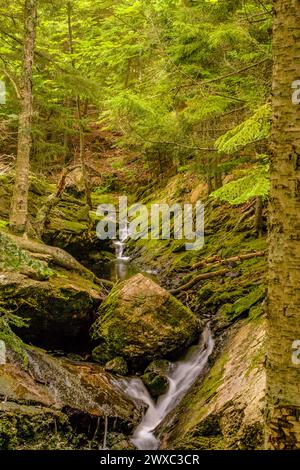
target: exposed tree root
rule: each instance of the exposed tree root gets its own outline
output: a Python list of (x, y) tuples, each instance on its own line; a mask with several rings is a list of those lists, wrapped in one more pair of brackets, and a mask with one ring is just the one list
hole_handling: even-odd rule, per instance
[(51, 261), (55, 264), (68, 270), (72, 270), (77, 272), (83, 276), (89, 279), (96, 284), (108, 287), (112, 287), (113, 283), (110, 281), (104, 279), (100, 279), (93, 273), (88, 269), (80, 263), (71, 255), (62, 249), (60, 248), (50, 246), (37, 241), (31, 240), (24, 237), (19, 237), (11, 234), (7, 234), (19, 247), (34, 254), (32, 255), (41, 259), (46, 256), (50, 257)]

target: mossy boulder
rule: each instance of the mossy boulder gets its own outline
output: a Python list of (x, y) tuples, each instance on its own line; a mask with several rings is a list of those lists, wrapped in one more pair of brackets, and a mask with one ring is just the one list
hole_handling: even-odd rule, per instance
[(125, 377), (128, 373), (128, 367), (126, 362), (124, 358), (120, 357), (116, 357), (110, 361), (105, 364), (105, 369), (107, 372), (111, 372), (120, 375), (124, 375)]
[(102, 294), (98, 286), (74, 273), (70, 274), (65, 271), (59, 271), (56, 276), (52, 277), (47, 281), (41, 281), (30, 278), (22, 274), (15, 272), (3, 271), (0, 276), (0, 306), (8, 311), (14, 311), (19, 317), (30, 319), (29, 328), (18, 329), (19, 335), (26, 341), (50, 349), (61, 349), (72, 351), (84, 350), (89, 342), (88, 331), (95, 318), (95, 314), (101, 302)]
[(149, 391), (153, 398), (157, 398), (167, 392), (169, 385), (169, 381), (167, 376), (170, 366), (169, 361), (163, 360), (157, 360), (150, 363), (146, 369), (142, 377), (141, 377), (145, 385)]
[(142, 274), (138, 274), (125, 281), (114, 288), (101, 307), (98, 317), (91, 330), (93, 338), (97, 345), (93, 352), (94, 360), (105, 363), (117, 356), (125, 357), (131, 369), (139, 369), (145, 366), (155, 359), (173, 357), (194, 342), (199, 335), (200, 323), (194, 314), (176, 299), (166, 290)]

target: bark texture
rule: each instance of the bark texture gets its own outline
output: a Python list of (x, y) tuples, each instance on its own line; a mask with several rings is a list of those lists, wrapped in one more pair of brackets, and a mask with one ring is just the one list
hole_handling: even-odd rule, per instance
[(270, 449), (300, 449), (300, 366), (292, 363), (292, 342), (300, 339), (300, 163), (300, 108), (292, 103), (292, 82), (300, 77), (300, 0), (274, 0), (274, 36), (273, 49), (274, 59), (273, 82), (273, 115), (270, 214), (268, 316), (267, 391), (266, 432), (266, 447)]
[(31, 134), (33, 110), (32, 97), (32, 73), (34, 57), (35, 39), (37, 16), (37, 0), (25, 0), (24, 11), (24, 31), (23, 70), (21, 94), (21, 110), (19, 119), (18, 138), (18, 144), (16, 166), (16, 177), (11, 206), (10, 225), (11, 230), (17, 233), (24, 233), (26, 229), (28, 206), (28, 191), (29, 181), (30, 155), (32, 139)]

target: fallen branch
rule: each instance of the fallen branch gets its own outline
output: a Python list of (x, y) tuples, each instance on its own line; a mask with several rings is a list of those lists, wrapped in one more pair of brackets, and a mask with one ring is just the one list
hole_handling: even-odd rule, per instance
[(247, 260), (258, 257), (262, 257), (266, 255), (266, 253), (262, 251), (258, 251), (260, 252), (256, 252), (244, 254), (239, 255), (225, 259), (222, 260), (221, 258), (217, 256), (209, 258), (196, 264), (192, 266), (192, 270), (208, 267), (214, 267), (223, 264), (225, 265), (230, 263), (239, 262), (246, 260)]
[(203, 280), (209, 279), (215, 277), (225, 275), (228, 271), (229, 273), (229, 269), (222, 269), (224, 270), (215, 271), (210, 273), (206, 273), (199, 275), (195, 277), (190, 281), (182, 286), (179, 287), (175, 289), (170, 290), (170, 293), (174, 295), (175, 294), (179, 293), (188, 289), (192, 287), (199, 282)]
[(220, 257), (216, 256), (208, 258), (207, 259), (196, 264), (192, 268), (193, 270), (201, 268), (212, 268), (216, 267), (220, 265), (229, 265), (228, 268), (215, 271), (207, 273), (200, 274), (195, 277), (185, 284), (177, 288), (169, 291), (172, 295), (176, 294), (186, 290), (192, 287), (200, 281), (209, 279), (227, 274), (229, 271), (230, 263), (240, 262), (251, 259), (257, 257), (262, 257), (266, 255), (266, 253), (262, 251), (258, 252), (250, 253), (239, 255), (222, 260)]

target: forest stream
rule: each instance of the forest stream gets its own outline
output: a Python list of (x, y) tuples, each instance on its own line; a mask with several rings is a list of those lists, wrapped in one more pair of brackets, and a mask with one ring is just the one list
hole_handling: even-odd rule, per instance
[[(136, 377), (125, 379), (116, 379), (114, 383), (126, 396), (139, 404), (142, 402), (146, 407), (144, 414), (141, 421), (135, 430), (131, 439), (132, 444), (139, 450), (154, 450), (159, 448), (160, 440), (155, 436), (155, 432), (166, 416), (179, 404), (181, 400), (198, 378), (205, 367), (214, 347), (214, 341), (208, 324), (204, 329), (197, 345), (191, 346), (183, 356), (177, 362), (170, 362), (167, 378), (169, 383), (168, 391), (155, 401), (152, 397), (141, 379)], [(121, 280), (127, 279), (135, 270), (130, 263), (130, 257), (124, 255), (126, 247), (126, 240), (128, 236), (128, 230), (122, 230), (119, 234), (119, 239), (114, 242), (116, 258), (111, 265), (109, 270), (113, 278)], [(148, 274), (153, 274), (149, 269)]]

